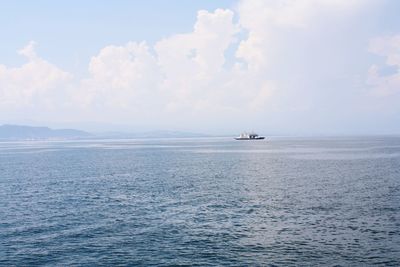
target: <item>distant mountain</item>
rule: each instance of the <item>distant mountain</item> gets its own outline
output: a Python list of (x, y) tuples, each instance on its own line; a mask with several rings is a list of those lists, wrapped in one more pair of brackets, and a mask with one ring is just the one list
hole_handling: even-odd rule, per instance
[(47, 140), (52, 139), (56, 140), (73, 139), (111, 139), (115, 138), (119, 139), (152, 138), (185, 138), (208, 137), (209, 135), (188, 132), (172, 131), (158, 130), (160, 131), (135, 132), (131, 133), (127, 132), (116, 132), (98, 133), (94, 134), (79, 130), (71, 129), (53, 129), (46, 127), (38, 127), (19, 125), (14, 125), (6, 124), (1, 126), (0, 127), (0, 140)]
[(38, 127), (15, 125), (2, 125), (0, 128), (0, 140), (32, 140), (55, 139), (68, 139), (87, 138), (92, 137), (92, 134), (83, 131), (71, 129), (53, 129), (46, 127)]

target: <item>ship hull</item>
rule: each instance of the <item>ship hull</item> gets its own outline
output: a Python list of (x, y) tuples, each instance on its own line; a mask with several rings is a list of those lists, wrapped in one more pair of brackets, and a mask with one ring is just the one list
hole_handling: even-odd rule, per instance
[(265, 139), (265, 137), (261, 137), (251, 138), (245, 138), (237, 137), (233, 139), (238, 140), (261, 140)]

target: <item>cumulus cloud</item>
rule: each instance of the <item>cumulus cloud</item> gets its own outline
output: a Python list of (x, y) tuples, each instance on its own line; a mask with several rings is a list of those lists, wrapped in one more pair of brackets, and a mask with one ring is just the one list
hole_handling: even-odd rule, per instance
[(172, 35), (159, 41), (152, 48), (144, 42), (139, 43), (131, 42), (121, 46), (110, 45), (102, 49), (89, 63), (89, 70), (90, 76), (80, 82), (80, 89), (75, 92), (74, 99), (81, 107), (90, 109), (94, 106), (101, 108), (109, 109), (111, 113), (117, 109), (129, 110), (132, 117), (158, 112), (160, 117), (167, 113), (185, 114), (189, 116), (216, 113), (220, 114), (260, 108), (272, 93), (268, 92), (268, 82), (262, 76), (247, 69), (240, 68), (240, 64), (227, 64), (226, 52), (232, 46), (237, 45), (240, 28), (234, 21), (234, 11), (218, 9), (213, 12), (202, 10), (198, 12), (197, 19), (192, 32)]
[(30, 42), (29, 44), (19, 51), (19, 53), (27, 58), (27, 62), (19, 67), (8, 67), (4, 65), (0, 65), (0, 108), (6, 108), (10, 109), (15, 108), (51, 103), (51, 101), (46, 101), (47, 97), (52, 94), (52, 91), (59, 89), (59, 86), (63, 87), (72, 77), (72, 75), (62, 70), (56, 66), (37, 56), (34, 48), (35, 44), (34, 42)]
[(369, 47), (369, 51), (376, 54), (384, 57), (386, 66), (392, 66), (394, 69), (393, 73), (386, 75), (381, 74), (380, 71), (383, 67), (381, 67), (375, 64), (369, 68), (368, 77), (367, 83), (372, 87), (372, 94), (380, 96), (389, 96), (400, 92), (400, 35), (394, 35), (392, 36), (379, 37), (371, 40)]
[(108, 106), (116, 108), (129, 109), (135, 108), (139, 103), (151, 100), (149, 97), (157, 93), (158, 85), (160, 78), (157, 62), (154, 56), (150, 53), (148, 45), (144, 42), (138, 43), (130, 42), (122, 46), (111, 45), (103, 48), (97, 56), (92, 57), (89, 64), (89, 69), (90, 77), (82, 80), (80, 83), (80, 89), (74, 96), (75, 100), (82, 106), (89, 108), (94, 104)]
[(335, 16), (356, 10), (360, 7), (367, 4), (370, 1), (354, 0), (327, 0), (323, 1), (317, 0), (284, 0), (286, 1), (276, 0), (267, 1), (259, 0), (244, 0), (239, 2), (238, 9), (240, 26), (248, 32), (248, 38), (241, 41), (236, 54), (238, 58), (244, 59), (252, 70), (257, 70), (264, 67), (269, 63), (271, 46), (274, 46), (274, 40), (283, 30), (292, 29), (303, 30), (321, 24), (323, 18)]
[[(235, 10), (219, 9), (212, 11), (200, 10), (191, 31), (168, 36), (152, 44), (133, 41), (120, 45), (111, 44), (103, 48), (89, 60), (88, 73), (84, 78), (72, 80), (72, 75), (36, 55), (34, 41), (18, 52), (28, 59), (21, 67), (13, 68), (0, 65), (0, 102), (2, 106), (35, 105), (58, 98), (52, 105), (60, 105), (60, 98), (68, 104), (69, 112), (64, 112), (64, 116), (74, 119), (78, 113), (81, 120), (98, 120), (106, 122), (140, 122), (154, 120), (158, 122), (164, 121), (170, 123), (176, 119), (184, 123), (193, 121), (202, 118), (208, 122), (213, 119), (216, 124), (234, 118), (243, 122), (258, 117), (258, 122), (272, 118), (274, 113), (282, 112), (289, 116), (317, 107), (324, 109), (319, 97), (328, 104), (333, 102), (333, 97), (326, 102), (326, 93), (319, 93), (330, 86), (329, 81), (337, 81), (338, 70), (342, 70), (343, 63), (333, 61), (352, 53), (336, 47), (340, 40), (350, 36), (329, 36), (340, 32), (326, 33), (327, 23), (332, 22), (331, 29), (343, 22), (342, 28), (348, 27), (342, 18), (369, 4), (370, 0), (288, 0), (280, 1), (247, 0), (239, 2)], [(386, 57), (386, 64), (397, 67), (397, 73), (389, 76), (381, 76), (378, 66), (372, 66), (369, 73), (369, 83), (380, 92), (392, 93), (399, 89), (399, 37), (377, 39), (371, 43), (370, 51)], [(310, 111), (305, 117), (309, 117), (318, 113)], [(276, 116), (276, 121), (280, 121), (282, 117)], [(340, 87), (349, 80), (335, 86)], [(332, 39), (324, 41), (324, 36)], [(339, 96), (337, 102), (343, 103)]]
[(318, 0), (273, 0), (269, 1), (257, 0), (242, 0), (239, 4), (240, 19), (242, 24), (250, 28), (256, 28), (263, 25), (263, 28), (277, 26), (291, 27), (298, 28), (302, 28), (310, 26), (316, 18), (328, 15), (336, 14), (356, 9), (368, 2), (367, 0), (326, 0), (322, 1)]
[(26, 46), (18, 51), (19, 54), (26, 57), (28, 59), (32, 61), (35, 60), (39, 59), (38, 58), (36, 54), (35, 48), (36, 42), (32, 41), (30, 41)]
[(162, 88), (170, 96), (168, 100), (167, 108), (172, 111), (190, 107), (196, 110), (224, 109), (228, 108), (233, 103), (228, 103), (229, 94), (234, 94), (233, 89), (229, 90), (224, 89), (230, 81), (229, 80), (234, 78), (233, 70), (223, 66), (226, 62), (225, 52), (236, 40), (236, 35), (239, 29), (237, 25), (233, 23), (233, 11), (218, 9), (214, 12), (199, 11), (194, 29), (192, 33), (173, 35), (158, 42), (155, 47), (161, 70), (165, 78), (163, 82)]

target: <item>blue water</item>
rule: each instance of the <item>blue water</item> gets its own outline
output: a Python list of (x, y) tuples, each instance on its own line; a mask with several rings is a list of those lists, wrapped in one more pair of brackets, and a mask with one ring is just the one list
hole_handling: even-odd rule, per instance
[(400, 138), (391, 137), (347, 138), (273, 138), (267, 141), (235, 141), (228, 138), (164, 140), (129, 140), (54, 142), (28, 142), (0, 143), (0, 266), (6, 266), (91, 266), (95, 265), (168, 266), (174, 265), (215, 266), (317, 266), (361, 266), (379, 264), (386, 266), (400, 266)]

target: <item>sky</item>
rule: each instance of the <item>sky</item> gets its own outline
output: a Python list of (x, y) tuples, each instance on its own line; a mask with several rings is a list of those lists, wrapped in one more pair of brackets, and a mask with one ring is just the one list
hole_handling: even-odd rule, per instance
[(227, 134), (250, 130), (263, 134), (302, 135), (361, 134), (400, 134), (400, 0), (292, 0), (186, 1), (182, 0), (114, 1), (91, 0), (85, 1), (17, 0), (0, 2), (0, 124), (44, 125), (57, 128), (71, 127), (91, 131), (131, 131), (172, 130), (219, 134)]

